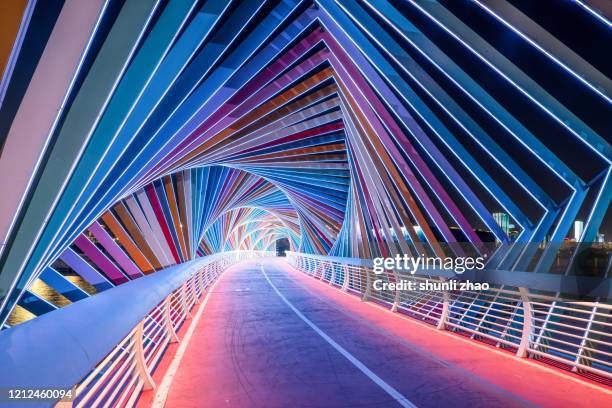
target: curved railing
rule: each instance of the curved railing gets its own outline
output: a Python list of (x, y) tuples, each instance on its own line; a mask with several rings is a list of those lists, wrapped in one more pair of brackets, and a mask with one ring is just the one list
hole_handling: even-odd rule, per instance
[[(235, 251), (213, 255), (170, 267), (147, 276), (126, 283), (14, 327), (0, 332), (0, 390), (70, 390), (63, 403), (77, 407), (113, 406), (132, 407), (143, 390), (155, 388), (152, 375), (168, 345), (178, 340), (177, 331), (190, 315), (190, 311), (207, 288), (229, 265), (246, 258), (272, 255), (262, 251)], [(56, 402), (57, 397), (38, 401), (44, 407)]]
[[(394, 271), (374, 274), (372, 260), (333, 257), (287, 252), (287, 258), (296, 269), (345, 291), (387, 306), (393, 311), (397, 311), (433, 325), (442, 330), (449, 330), (513, 352), (518, 356), (538, 359), (607, 383), (612, 380), (612, 324), (610, 320), (612, 306), (609, 302), (576, 300), (587, 291), (594, 298), (610, 299), (610, 279), (489, 270), (469, 271), (459, 276), (448, 270), (417, 271), (414, 275), (400, 271)], [(450, 278), (490, 283), (489, 290), (461, 290), (455, 291), (415, 290), (373, 291), (373, 281), (381, 278), (384, 282), (411, 281), (417, 283), (426, 281), (443, 282)]]

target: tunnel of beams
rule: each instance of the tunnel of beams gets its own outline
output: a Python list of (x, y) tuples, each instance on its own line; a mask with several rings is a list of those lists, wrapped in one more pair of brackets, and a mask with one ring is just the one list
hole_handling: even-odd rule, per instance
[[(291, 250), (314, 254), (344, 253), (339, 235), (344, 220), (350, 180), (342, 126), (338, 114), (337, 97), (332, 95), (325, 107), (314, 105), (309, 113), (316, 116), (321, 110), (329, 112), (310, 121), (304, 111), (268, 129), (255, 132), (244, 131), (237, 135), (226, 136), (214, 148), (222, 151), (222, 156), (209, 165), (200, 159), (188, 169), (172, 172), (126, 194), (107, 209), (85, 229), (77, 226), (74, 233), (66, 238), (67, 246), (59, 246), (57, 258), (46, 267), (21, 298), (8, 321), (12, 325), (166, 267), (223, 251), (246, 250), (274, 251), (277, 240), (287, 238)], [(60, 278), (60, 269), (78, 272), (67, 280), (73, 287), (60, 293), (52, 287)]]
[[(374, 8), (369, 2), (337, 1), (141, 1), (71, 2), (78, 21), (60, 13), (50, 2), (38, 2), (30, 22), (51, 32), (50, 17), (71, 34), (60, 40), (38, 34), (28, 49), (64, 55), (64, 76), (45, 83), (45, 71), (56, 59), (20, 52), (15, 70), (34, 72), (32, 78), (12, 77), (5, 97), (22, 103), (2, 105), (4, 142), (0, 176), (8, 192), (1, 202), (0, 322), (11, 326), (164, 268), (218, 252), (236, 250), (272, 250), (279, 239), (287, 239), (292, 251), (367, 259), (403, 253), (450, 255), (464, 251), (445, 243), (461, 242), (480, 254), (485, 241), (511, 242), (507, 232), (493, 218), (492, 211), (502, 208), (517, 227), (517, 242), (563, 241), (580, 211), (589, 213), (582, 240), (592, 242), (610, 203), (610, 147), (596, 122), (585, 123), (552, 95), (486, 42), (457, 43), (452, 30), (461, 30), (469, 40), (480, 38), (458, 19), (433, 2), (422, 2), (422, 16), (406, 4), (401, 12), (386, 0)], [(537, 260), (530, 250), (511, 253), (515, 268), (546, 268), (554, 261), (554, 248)], [(608, 104), (566, 74), (566, 82), (598, 113)], [(555, 141), (536, 135), (536, 121), (555, 131)], [(543, 57), (539, 68), (560, 76), (556, 64)], [(58, 120), (30, 121), (33, 106), (39, 119), (62, 112)], [(571, 158), (555, 149), (559, 141), (572, 148)], [(472, 62), (460, 66), (452, 53)], [(579, 169), (572, 160), (590, 164)], [(525, 121), (523, 105), (532, 117)]]

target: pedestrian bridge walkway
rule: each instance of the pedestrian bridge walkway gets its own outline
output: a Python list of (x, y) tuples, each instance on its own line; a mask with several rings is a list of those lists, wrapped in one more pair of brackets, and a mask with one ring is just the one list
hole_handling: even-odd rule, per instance
[(612, 396), (609, 390), (531, 361), (519, 360), (509, 353), (451, 334), (439, 331), (428, 325), (388, 311), (373, 303), (365, 302), (297, 271), (284, 258), (263, 258), (239, 263), (226, 270), (206, 296), (206, 302), (193, 310), (193, 328), (184, 338), (185, 343), (156, 377), (161, 387), (144, 393), (138, 406), (194, 407), (266, 407), (441, 407), (588, 406), (593, 407), (606, 406)]
[[(121, 407), (335, 407), (542, 406), (607, 407), (612, 396), (605, 372), (576, 362), (583, 347), (560, 355), (555, 346), (569, 337), (572, 319), (556, 319), (547, 326), (537, 326), (537, 309), (530, 309), (543, 295), (525, 288), (515, 289), (527, 298), (512, 298), (513, 290), (504, 288), (503, 273), (490, 290), (478, 292), (376, 292), (371, 290), (374, 277), (387, 282), (406, 278), (416, 282), (440, 277), (418, 274), (403, 276), (396, 271), (374, 274), (370, 261), (287, 252), (286, 259), (264, 251), (234, 251), (208, 256), (158, 271), (0, 332), (0, 385), (6, 389), (64, 389), (64, 398), (53, 397), (30, 402), (32, 406)], [(554, 316), (558, 308), (568, 309), (568, 317), (582, 306), (559, 299), (548, 302), (547, 315)], [(568, 334), (552, 336), (556, 326), (564, 326)], [(595, 336), (594, 329), (584, 335)]]
[[(0, 407), (26, 402), (28, 406), (119, 407), (360, 408), (406, 406), (503, 406), (612, 407), (612, 243), (604, 241), (612, 235), (612, 146), (609, 142), (611, 91), (606, 55), (610, 36), (610, 19), (592, 7), (602, 1), (545, 1), (325, 0), (0, 0)], [(439, 259), (436, 268), (376, 267), (380, 259)], [(454, 289), (454, 282), (488, 284)], [(397, 288), (403, 280), (417, 287)]]

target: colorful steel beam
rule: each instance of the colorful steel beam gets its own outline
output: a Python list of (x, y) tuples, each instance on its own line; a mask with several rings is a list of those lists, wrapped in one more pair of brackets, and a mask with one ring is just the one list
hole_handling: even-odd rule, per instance
[[(609, 210), (612, 193), (612, 155), (607, 127), (598, 118), (610, 108), (606, 74), (597, 62), (547, 33), (529, 12), (509, 13), (513, 6), (480, 2), (463, 5), (482, 18), (492, 18), (496, 25), (488, 31), (475, 27), (458, 4), (434, 1), (244, 0), (99, 1), (65, 1), (56, 7), (38, 4), (10, 11), (12, 16), (23, 15), (19, 35), (10, 34), (14, 68), (4, 71), (0, 115), (11, 125), (1, 129), (0, 183), (5, 197), (0, 206), (0, 321), (13, 324), (57, 307), (33, 288), (43, 282), (64, 304), (199, 256), (227, 250), (271, 250), (278, 238), (288, 238), (293, 251), (365, 259), (402, 253), (452, 256), (468, 253), (488, 254), (489, 268), (517, 271), (576, 273), (574, 254), (561, 270), (555, 261), (575, 220), (584, 219), (584, 230), (576, 246), (576, 254), (593, 241)], [(499, 41), (499, 32), (510, 37), (517, 52), (538, 52), (542, 59), (536, 68), (507, 53), (507, 45)], [(564, 76), (571, 91), (582, 96), (580, 107), (545, 80), (547, 74)], [(515, 231), (496, 222), (493, 212), (504, 212)], [(21, 44), (39, 44), (31, 56)], [(589, 14), (577, 3), (572, 12)]]

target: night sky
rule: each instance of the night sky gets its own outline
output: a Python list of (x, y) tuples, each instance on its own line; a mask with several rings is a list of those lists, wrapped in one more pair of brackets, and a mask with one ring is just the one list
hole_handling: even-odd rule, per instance
[[(594, 159), (593, 152), (565, 128), (485, 65), (417, 10), (401, 0), (396, 0), (394, 5), (500, 103), (582, 179), (586, 182), (596, 179), (606, 167), (604, 161)], [(451, 0), (441, 0), (445, 7), (486, 40), (594, 131), (608, 140), (612, 140), (612, 119), (610, 104), (554, 62), (472, 2)], [(544, 1), (522, 0), (509, 0), (512, 4), (610, 79), (612, 64), (610, 53), (612, 32), (606, 24), (594, 17), (578, 4), (568, 0)], [(513, 157), (520, 166), (558, 203), (562, 202), (571, 194), (571, 190), (563, 183), (528, 151), (513, 141), (510, 135), (459, 91), (449, 85), (444, 88), (488, 134)], [(537, 219), (541, 211), (533, 199), (519, 189), (510, 186), (513, 182), (500, 167), (481, 163), (503, 186), (508, 185), (513, 197), (527, 215)], [(598, 177), (577, 218), (585, 221), (595, 196), (595, 191), (601, 187), (602, 177)], [(612, 215), (609, 207), (601, 229), (607, 240), (612, 240)], [(485, 162), (484, 153), (475, 146), (471, 151), (475, 157)], [(468, 137), (453, 130), (455, 135), (469, 145)], [(437, 78), (430, 68), (429, 73), (438, 81), (444, 80), (440, 74)], [(499, 207), (492, 199), (489, 204), (492, 208)], [(418, 53), (410, 54), (418, 61)], [(410, 47), (406, 42), (406, 48), (410, 53)]]

